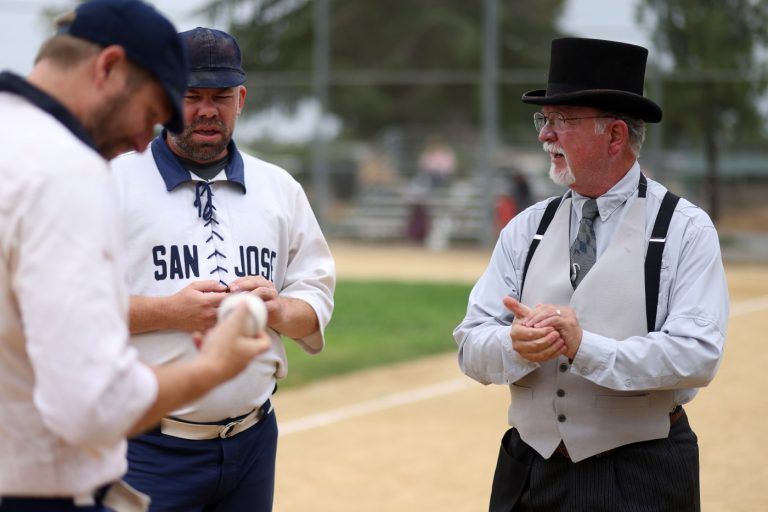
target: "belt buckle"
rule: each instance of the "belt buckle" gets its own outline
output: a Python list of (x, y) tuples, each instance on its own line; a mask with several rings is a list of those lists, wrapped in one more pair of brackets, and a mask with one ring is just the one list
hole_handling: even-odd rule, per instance
[(222, 428), (219, 434), (219, 437), (223, 439), (229, 438), (232, 431), (233, 431), (236, 426), (240, 424), (242, 420), (240, 421), (233, 421), (222, 427)]

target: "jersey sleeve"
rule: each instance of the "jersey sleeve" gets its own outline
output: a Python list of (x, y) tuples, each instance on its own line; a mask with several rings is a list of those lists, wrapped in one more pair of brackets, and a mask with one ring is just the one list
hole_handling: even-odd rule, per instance
[[(295, 216), (292, 221), (289, 236), (289, 257), (287, 270), (280, 294), (286, 297), (303, 300), (311, 306), (317, 316), (319, 329), (305, 338), (297, 340), (304, 350), (310, 353), (319, 352), (324, 344), (324, 331), (331, 318), (334, 304), (333, 297), (336, 282), (335, 263), (330, 250), (306, 196), (297, 182), (293, 195)], [(321, 346), (319, 350), (312, 349), (310, 345)]]

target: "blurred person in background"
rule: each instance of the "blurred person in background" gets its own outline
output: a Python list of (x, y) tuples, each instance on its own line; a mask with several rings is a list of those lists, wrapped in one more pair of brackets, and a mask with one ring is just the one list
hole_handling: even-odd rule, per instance
[(456, 172), (457, 164), (455, 152), (441, 137), (434, 135), (429, 138), (425, 147), (419, 156), (418, 163), (419, 172), (426, 180), (430, 189), (433, 190), (446, 187)]
[(510, 170), (504, 177), (506, 188), (502, 193), (497, 196), (495, 208), (495, 226), (497, 235), (519, 212), (527, 208), (532, 202), (530, 187), (528, 182), (524, 175), (518, 170)]

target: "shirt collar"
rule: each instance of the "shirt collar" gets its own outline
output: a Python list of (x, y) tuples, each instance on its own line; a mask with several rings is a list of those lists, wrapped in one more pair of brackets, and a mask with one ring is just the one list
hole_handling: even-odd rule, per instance
[[(637, 160), (621, 180), (614, 185), (610, 190), (596, 199), (601, 220), (605, 221), (637, 191), (640, 178), (640, 167)], [(572, 206), (576, 212), (579, 212), (579, 217), (584, 204), (589, 198), (573, 191)]]
[(77, 138), (98, 153), (98, 148), (79, 120), (60, 102), (22, 77), (8, 71), (3, 71), (0, 75), (0, 92), (8, 92), (22, 97), (38, 108), (52, 116), (72, 133)]
[[(194, 180), (189, 172), (184, 167), (171, 150), (166, 141), (167, 130), (163, 130), (161, 134), (152, 141), (151, 146), (152, 155), (169, 192), (173, 190), (182, 183)], [(246, 188), (244, 180), (244, 163), (241, 155), (236, 146), (234, 141), (230, 140), (227, 148), (231, 157), (225, 168), (225, 172), (227, 181), (237, 183), (242, 189), (246, 194)]]

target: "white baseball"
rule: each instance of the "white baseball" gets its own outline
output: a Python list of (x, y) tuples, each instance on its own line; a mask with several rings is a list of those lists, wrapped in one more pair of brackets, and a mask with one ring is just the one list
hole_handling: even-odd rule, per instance
[(250, 293), (234, 293), (227, 296), (221, 303), (218, 310), (218, 320), (220, 321), (224, 318), (241, 302), (246, 302), (250, 313), (246, 326), (246, 335), (254, 336), (261, 332), (266, 326), (267, 320), (267, 309), (262, 299)]

